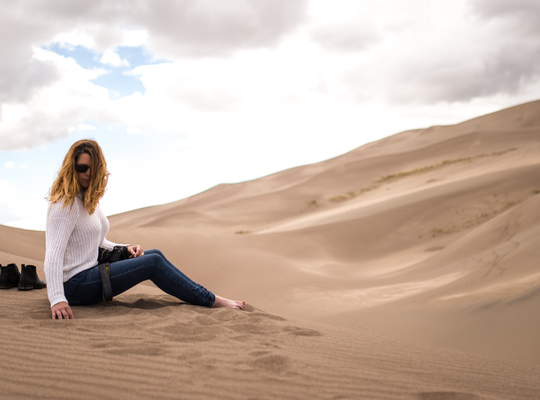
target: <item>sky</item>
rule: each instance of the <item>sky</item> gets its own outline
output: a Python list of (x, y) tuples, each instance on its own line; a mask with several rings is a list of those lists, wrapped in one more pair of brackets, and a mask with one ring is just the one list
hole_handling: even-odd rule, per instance
[(67, 0), (0, 0), (0, 225), (44, 231), (48, 204), (45, 198), (72, 143), (82, 138), (97, 139), (104, 151), (111, 176), (101, 208), (108, 215), (183, 199), (220, 184), (251, 180), (283, 170), (336, 157), (362, 145), (405, 130), (455, 123), (540, 98), (540, 4), (539, 0)]

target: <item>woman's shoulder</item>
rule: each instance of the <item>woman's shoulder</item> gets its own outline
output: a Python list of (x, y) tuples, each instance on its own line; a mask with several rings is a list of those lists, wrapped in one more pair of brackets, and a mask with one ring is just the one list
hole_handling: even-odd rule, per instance
[(80, 200), (76, 198), (71, 201), (64, 199), (55, 202), (51, 202), (49, 206), (48, 213), (49, 217), (65, 218), (68, 217), (75, 217), (79, 214), (80, 204), (79, 206)]

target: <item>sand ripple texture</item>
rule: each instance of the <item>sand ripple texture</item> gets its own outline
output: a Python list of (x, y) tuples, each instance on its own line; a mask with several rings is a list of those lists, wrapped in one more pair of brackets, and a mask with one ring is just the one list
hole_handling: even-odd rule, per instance
[(463, 352), (390, 339), (361, 331), (284, 318), (248, 305), (245, 311), (203, 308), (182, 303), (149, 288), (136, 288), (105, 304), (74, 308), (77, 319), (70, 321), (51, 321), (45, 291), (20, 292), (15, 289), (1, 291), (0, 323), (2, 372), (0, 383), (1, 398), (9, 399), (355, 399), (411, 399), (434, 400), (511, 399), (537, 399), (540, 392), (540, 368)]

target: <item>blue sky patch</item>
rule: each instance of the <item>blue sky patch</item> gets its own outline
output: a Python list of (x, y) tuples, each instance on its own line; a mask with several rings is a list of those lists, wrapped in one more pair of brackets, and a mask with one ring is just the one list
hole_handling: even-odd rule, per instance
[(127, 60), (130, 64), (130, 68), (134, 68), (138, 66), (145, 65), (157, 64), (163, 62), (163, 60), (152, 59), (152, 57), (146, 48), (141, 46), (139, 47), (132, 47), (122, 46), (117, 48), (116, 49), (116, 53), (123, 59)]
[(128, 66), (114, 66), (100, 62), (103, 55), (102, 53), (96, 53), (89, 49), (83, 46), (64, 46), (59, 43), (54, 43), (48, 47), (48, 49), (62, 56), (72, 58), (82, 67), (86, 69), (102, 68), (108, 71), (108, 72), (91, 81), (95, 84), (106, 88), (110, 91), (113, 98), (128, 96), (136, 92), (145, 93), (145, 87), (137, 76), (125, 74), (125, 72), (142, 65), (148, 65), (163, 62), (163, 60), (153, 59), (151, 55), (145, 47), (134, 47), (122, 46), (115, 49), (115, 51), (122, 60), (126, 60), (129, 64)]
[(98, 68), (104, 66), (98, 61), (102, 56), (93, 52), (89, 49), (83, 46), (63, 46), (59, 43), (54, 43), (47, 47), (47, 49), (56, 53), (62, 56), (67, 57), (73, 58), (80, 66), (86, 69)]
[(95, 84), (106, 88), (110, 91), (111, 97), (115, 98), (127, 96), (134, 94), (136, 92), (145, 93), (145, 87), (137, 76), (123, 74), (126, 68), (122, 68), (124, 71), (118, 69), (109, 69), (110, 72), (103, 74), (91, 81)]

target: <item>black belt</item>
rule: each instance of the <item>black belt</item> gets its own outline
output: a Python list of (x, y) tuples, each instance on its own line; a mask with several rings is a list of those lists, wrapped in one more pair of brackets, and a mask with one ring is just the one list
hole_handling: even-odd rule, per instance
[(98, 265), (98, 267), (102, 283), (102, 293), (103, 301), (111, 301), (113, 297), (111, 284), (110, 279), (110, 269), (111, 263), (103, 263)]

